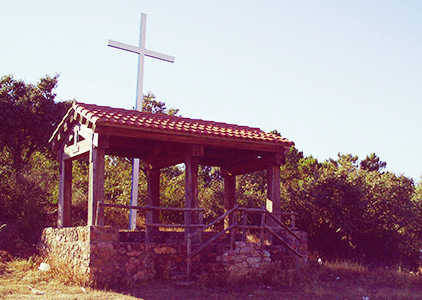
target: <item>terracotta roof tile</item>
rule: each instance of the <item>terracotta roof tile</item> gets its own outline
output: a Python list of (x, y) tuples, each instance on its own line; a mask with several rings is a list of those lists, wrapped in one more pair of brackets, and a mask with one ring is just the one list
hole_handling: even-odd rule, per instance
[(154, 130), (158, 132), (187, 133), (194, 135), (202, 135), (260, 142), (281, 143), (287, 145), (293, 145), (294, 143), (284, 138), (274, 134), (264, 132), (258, 128), (228, 124), (219, 122), (208, 121), (159, 114), (155, 114), (133, 110), (129, 110), (104, 106), (74, 102), (72, 109), (81, 115), (97, 126), (115, 126), (133, 128), (133, 127)]

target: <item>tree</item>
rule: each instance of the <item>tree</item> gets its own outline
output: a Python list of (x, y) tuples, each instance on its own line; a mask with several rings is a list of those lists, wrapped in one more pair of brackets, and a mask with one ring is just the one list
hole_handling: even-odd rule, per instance
[(415, 188), (415, 192), (413, 196), (413, 200), (414, 202), (418, 202), (422, 203), (422, 175), (419, 181), (416, 185)]
[(54, 100), (56, 95), (53, 91), (57, 84), (58, 76), (52, 77), (47, 76), (43, 78), (35, 85), (31, 84), (27, 84), (21, 80), (16, 80), (10, 75), (8, 76), (3, 76), (0, 80), (0, 151), (6, 151), (10, 156), (11, 162), (14, 168), (18, 170), (28, 163), (33, 153), (38, 150), (46, 152), (50, 149), (48, 142), (51, 135), (66, 111), (70, 107), (69, 103), (62, 102), (56, 103)]
[[(50, 159), (50, 148), (48, 141), (55, 128), (68, 108), (70, 103), (57, 103), (53, 101), (56, 95), (52, 92), (57, 83), (58, 76), (42, 78), (36, 85), (28, 84), (9, 75), (1, 77), (0, 82), (0, 214), (0, 220), (7, 225), (1, 233), (7, 236), (0, 237), (0, 248), (5, 247), (12, 252), (24, 249), (28, 243), (33, 243), (37, 237), (36, 233), (46, 225), (52, 225), (52, 216), (55, 208), (52, 204), (57, 197), (56, 187), (58, 183), (58, 163)], [(1, 246), (2, 242), (7, 244)]]
[(144, 95), (142, 106), (142, 111), (154, 113), (158, 113), (165, 114), (173, 116), (176, 116), (180, 110), (175, 108), (167, 109), (166, 104), (165, 102), (158, 101), (157, 102), (156, 97), (153, 93), (149, 92), (148, 91), (148, 95)]
[[(401, 265), (410, 266), (417, 261), (421, 232), (419, 224), (422, 218), (420, 196), (415, 196), (415, 187), (412, 180), (404, 176), (398, 176), (389, 172), (380, 172), (385, 164), (374, 155), (370, 155), (363, 161), (359, 163), (358, 157), (348, 154), (343, 155), (339, 154), (337, 159), (330, 159), (320, 164), (312, 156), (306, 157), (293, 147), (286, 158), (286, 163), (282, 168), (281, 173), (283, 205), (282, 210), (287, 211), (296, 211), (298, 215), (298, 227), (309, 233), (309, 249), (324, 257), (331, 259), (353, 259), (370, 264), (393, 265)], [(421, 190), (419, 185), (417, 191)]]
[(367, 156), (364, 160), (361, 161), (360, 166), (363, 170), (372, 171), (376, 171), (380, 172), (381, 170), (385, 169), (386, 165), (386, 162), (381, 161), (379, 157), (377, 157), (375, 153), (371, 153), (373, 154)]

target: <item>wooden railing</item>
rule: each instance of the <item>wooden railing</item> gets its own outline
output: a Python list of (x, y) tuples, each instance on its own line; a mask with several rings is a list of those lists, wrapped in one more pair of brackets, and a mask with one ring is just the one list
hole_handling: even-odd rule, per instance
[[(276, 232), (282, 229), (299, 241), (302, 239), (294, 232), (296, 213), (282, 213), (277, 215), (282, 216), (291, 216), (290, 227), (287, 226), (277, 218), (275, 214), (271, 213), (266, 208), (246, 208), (235, 205), (234, 207), (210, 223), (199, 229), (195, 232), (188, 235), (187, 248), (187, 281), (190, 281), (191, 275), (191, 259), (195, 256), (226, 232), (230, 232), (230, 249), (233, 250), (235, 245), (236, 233), (237, 230), (242, 230), (242, 240), (246, 241), (246, 234), (247, 230), (256, 230), (260, 231), (260, 239), (263, 246), (264, 244), (265, 232), (269, 232), (274, 237), (278, 240), (290, 251), (300, 258), (305, 259), (305, 257), (294, 248), (283, 238)], [(192, 243), (193, 239), (228, 216), (231, 216), (231, 221), (230, 225), (199, 246), (194, 251), (192, 248)], [(247, 224), (248, 214), (261, 214), (261, 225), (253, 225)], [(238, 223), (237, 212), (242, 213), (241, 224)], [(268, 226), (269, 221), (275, 224), (275, 226)]]
[[(160, 227), (165, 228), (200, 228), (204, 227), (203, 221), (204, 209), (202, 208), (182, 208), (166, 207), (148, 206), (150, 205), (142, 206), (137, 206), (118, 204), (99, 202), (98, 205), (98, 212), (103, 207), (111, 207), (129, 209), (134, 209), (143, 211), (146, 213), (150, 211), (156, 210), (161, 211), (188, 212), (198, 213), (198, 224), (177, 224), (159, 223), (145, 222), (145, 242), (148, 243), (151, 241), (151, 229)], [(104, 226), (104, 219), (100, 217), (100, 213), (97, 212), (97, 225)]]

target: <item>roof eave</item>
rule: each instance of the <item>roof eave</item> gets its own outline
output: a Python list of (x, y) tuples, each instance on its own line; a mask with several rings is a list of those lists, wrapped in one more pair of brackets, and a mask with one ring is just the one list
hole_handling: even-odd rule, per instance
[(248, 149), (260, 151), (275, 152), (284, 152), (288, 149), (295, 143), (289, 140), (273, 142), (234, 138), (206, 135), (165, 131), (152, 130), (141, 127), (132, 128), (123, 126), (119, 127), (114, 125), (112, 126), (99, 123), (96, 125), (95, 132), (102, 134), (113, 136), (117, 136), (133, 138), (140, 138), (176, 142), (188, 144), (202, 144), (206, 146), (216, 146), (226, 148)]

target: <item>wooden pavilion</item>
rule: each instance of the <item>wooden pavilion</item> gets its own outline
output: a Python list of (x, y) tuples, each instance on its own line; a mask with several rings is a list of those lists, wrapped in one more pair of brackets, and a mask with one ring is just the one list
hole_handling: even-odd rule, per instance
[[(267, 169), (267, 200), (275, 215), (281, 214), (280, 191), (280, 165), (284, 157), (294, 143), (275, 134), (264, 132), (257, 128), (158, 114), (74, 102), (50, 139), (60, 162), (60, 176), (58, 210), (58, 228), (71, 226), (72, 170), (72, 161), (89, 155), (89, 177), (88, 214), (87, 225), (103, 225), (104, 221), (102, 204), (104, 200), (104, 169), (105, 155), (114, 155), (141, 159), (146, 166), (147, 188), (147, 206), (160, 207), (159, 189), (160, 169), (182, 163), (185, 163), (185, 208), (196, 208), (198, 204), (198, 194), (197, 177), (199, 165), (220, 167), (224, 176), (225, 210), (231, 209), (235, 204), (236, 175)], [(146, 223), (157, 223), (159, 211), (153, 210), (147, 212)], [(184, 222), (187, 229), (195, 217), (186, 212)]]

